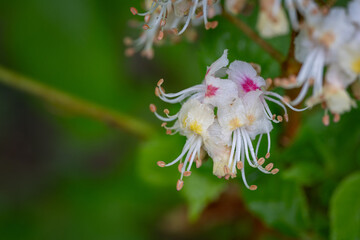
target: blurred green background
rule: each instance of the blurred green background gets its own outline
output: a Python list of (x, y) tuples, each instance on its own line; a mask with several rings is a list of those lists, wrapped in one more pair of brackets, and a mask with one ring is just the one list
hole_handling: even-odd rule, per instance
[[(283, 124), (276, 125), (272, 135), (272, 160), (281, 172), (274, 176), (265, 176), (257, 171), (248, 171), (248, 181), (259, 186), (257, 192), (247, 191), (240, 178), (227, 181), (212, 176), (212, 163), (208, 160), (201, 169), (194, 169), (192, 176), (185, 179), (184, 189), (178, 193), (175, 188), (178, 173), (176, 167), (163, 169), (156, 166), (157, 160), (169, 161), (177, 156), (185, 141), (184, 137), (165, 135), (159, 121), (147, 110), (150, 102), (174, 111), (179, 107), (164, 105), (154, 95), (154, 87), (159, 78), (164, 78), (167, 91), (175, 92), (201, 82), (207, 66), (220, 56), (224, 49), (229, 49), (229, 58), (261, 63), (264, 78), (280, 76), (280, 65), (226, 20), (218, 15), (219, 27), (208, 32), (199, 26), (197, 42), (189, 43), (185, 38), (177, 44), (166, 42), (160, 47), (155, 47), (155, 57), (151, 62), (136, 55), (131, 58), (125, 58), (123, 40), (125, 36), (136, 37), (141, 33), (127, 24), (130, 19), (143, 20), (130, 14), (129, 7), (134, 6), (141, 10), (140, 1), (82, 0), (0, 0), (0, 64), (60, 90), (98, 104), (136, 117), (150, 124), (157, 133), (149, 139), (142, 140), (99, 122), (82, 117), (1, 84), (0, 93), (0, 239), (330, 239), (360, 239), (360, 117), (358, 108), (344, 115), (339, 123), (333, 123), (328, 127), (321, 125), (322, 111), (319, 107), (301, 114), (302, 124), (293, 143), (287, 148), (280, 147), (280, 136), (285, 128)], [(268, 41), (286, 55), (290, 45), (290, 36), (283, 36)], [(255, 27), (257, 6), (250, 16), (241, 16), (250, 26)]]

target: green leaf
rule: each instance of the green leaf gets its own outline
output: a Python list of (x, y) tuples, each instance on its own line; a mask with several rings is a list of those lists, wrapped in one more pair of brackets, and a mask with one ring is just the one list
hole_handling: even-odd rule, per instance
[(184, 179), (184, 186), (182, 192), (188, 204), (189, 212), (189, 217), (190, 221), (195, 221), (199, 217), (201, 213), (207, 205), (217, 199), (224, 189), (227, 184), (221, 179), (216, 178), (211, 172), (207, 173), (201, 173), (198, 171), (193, 171), (191, 177)]
[(308, 209), (304, 193), (298, 184), (292, 181), (282, 179), (278, 176), (267, 176), (269, 175), (263, 177), (267, 179), (258, 185), (260, 187), (255, 191), (250, 191), (246, 189), (243, 192), (243, 196), (248, 208), (264, 221), (267, 224), (289, 235), (299, 235), (303, 230), (307, 228), (308, 218)]
[(293, 180), (297, 183), (303, 185), (310, 186), (324, 179), (324, 174), (320, 165), (314, 162), (310, 162), (305, 161), (296, 163), (288, 169), (286, 169), (283, 173), (284, 178), (286, 179)]
[(360, 239), (360, 176), (360, 172), (352, 175), (343, 181), (336, 190), (332, 197), (330, 207), (331, 229), (331, 240), (340, 240), (351, 239), (353, 240)]

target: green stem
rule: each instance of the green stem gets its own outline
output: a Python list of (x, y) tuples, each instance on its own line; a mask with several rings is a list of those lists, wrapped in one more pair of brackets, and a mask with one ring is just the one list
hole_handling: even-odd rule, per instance
[(145, 122), (138, 119), (95, 104), (75, 97), (45, 85), (34, 80), (20, 75), (5, 68), (0, 65), (0, 82), (14, 88), (35, 96), (46, 101), (62, 107), (70, 111), (78, 114), (87, 117), (100, 121), (122, 130), (141, 139), (149, 139), (154, 133), (152, 126)]

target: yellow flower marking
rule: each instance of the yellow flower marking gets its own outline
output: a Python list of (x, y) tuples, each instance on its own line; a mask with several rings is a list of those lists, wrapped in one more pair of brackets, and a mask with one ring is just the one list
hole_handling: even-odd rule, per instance
[(242, 124), (238, 118), (233, 118), (235, 119), (232, 119), (229, 123), (231, 131), (232, 131), (242, 126), (243, 126), (243, 122)]
[(356, 60), (352, 62), (351, 68), (356, 74), (360, 74), (360, 58), (357, 58)]
[(196, 121), (192, 121), (189, 126), (189, 129), (194, 132), (200, 135), (202, 132), (202, 128), (200, 124), (195, 120)]

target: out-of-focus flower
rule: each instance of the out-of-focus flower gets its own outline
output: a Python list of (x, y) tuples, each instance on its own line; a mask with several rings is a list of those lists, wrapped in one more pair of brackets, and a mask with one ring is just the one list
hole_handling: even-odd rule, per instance
[(160, 41), (165, 37), (165, 34), (176, 35), (182, 35), (189, 26), (192, 21), (192, 25), (199, 25), (199, 21), (203, 22), (206, 29), (210, 29), (214, 28), (218, 25), (218, 21), (208, 21), (208, 19), (213, 17), (221, 12), (219, 1), (213, 0), (178, 0), (174, 1), (170, 0), (146, 0), (145, 3), (147, 11), (143, 13), (139, 13), (137, 9), (133, 7), (130, 9), (132, 14), (144, 17), (144, 23), (142, 26), (144, 32), (141, 35), (137, 40), (131, 40), (129, 37), (125, 38), (125, 43), (128, 47), (125, 53), (129, 56), (133, 55), (136, 51), (142, 51), (142, 55), (150, 59), (153, 57), (153, 43)]
[(271, 38), (273, 37), (287, 34), (289, 30), (289, 26), (286, 14), (284, 10), (280, 5), (280, 1), (270, 0), (260, 0), (260, 11), (258, 17), (256, 28), (261, 36), (267, 38)]
[(313, 85), (313, 96), (316, 96), (322, 93), (323, 83), (323, 75), (324, 67), (330, 63), (336, 60), (339, 50), (344, 44), (350, 40), (354, 33), (355, 28), (351, 23), (344, 9), (338, 8), (332, 8), (328, 14), (324, 16), (320, 14), (307, 19), (307, 23), (298, 36), (295, 41), (295, 55), (297, 60), (303, 64), (296, 80), (296, 84), (291, 87), (303, 85), (301, 91), (296, 99), (292, 101), (293, 106), (299, 104), (305, 97), (310, 85)]
[[(285, 117), (287, 121), (286, 105), (293, 109), (281, 96), (266, 89), (266, 82), (249, 63), (238, 61), (231, 63), (228, 69), (226, 68), (229, 63), (227, 56), (227, 49), (222, 56), (207, 68), (203, 83), (176, 93), (166, 93), (162, 87), (163, 79), (158, 82), (155, 92), (158, 97), (167, 103), (183, 103), (180, 111), (174, 115), (170, 115), (169, 110), (164, 109), (165, 117), (157, 113), (155, 105), (150, 105), (151, 111), (163, 122), (162, 126), (166, 129), (167, 134), (180, 133), (188, 138), (179, 157), (167, 164), (162, 161), (157, 162), (159, 166), (164, 167), (179, 163), (180, 178), (177, 185), (179, 191), (183, 186), (183, 176), (190, 176), (192, 163), (196, 161), (196, 166), (200, 167), (204, 155), (203, 150), (213, 159), (213, 174), (221, 178), (228, 179), (237, 175), (237, 170), (241, 171), (242, 178), (246, 187), (252, 190), (258, 189), (256, 185), (249, 185), (246, 180), (245, 171), (246, 162), (252, 167), (257, 169), (266, 174), (276, 174), (279, 170), (273, 168), (273, 163), (269, 163), (264, 167), (265, 158), (269, 159), (271, 143), (270, 133), (273, 128), (272, 122), (282, 122), (282, 116), (274, 117), (266, 101), (271, 101), (281, 106), (285, 112)], [(266, 134), (268, 143), (266, 157), (257, 157), (263, 134)], [(167, 126), (167, 122), (175, 122), (173, 126)], [(223, 79), (219, 76), (225, 77), (227, 72), (229, 79)], [(256, 149), (252, 144), (257, 139)]]
[(244, 8), (246, 3), (246, 0), (225, 0), (225, 10), (230, 13), (236, 15), (240, 13)]

